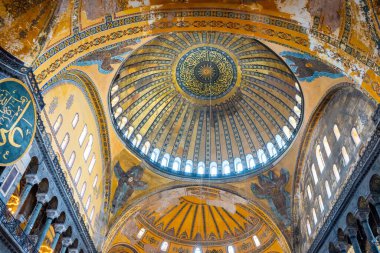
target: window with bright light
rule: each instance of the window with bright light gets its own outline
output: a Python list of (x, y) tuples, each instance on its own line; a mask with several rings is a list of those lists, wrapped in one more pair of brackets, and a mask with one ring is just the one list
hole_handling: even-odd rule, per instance
[(192, 171), (193, 166), (193, 162), (191, 160), (187, 160), (185, 166), (185, 172), (187, 173), (191, 173)]
[(342, 155), (344, 159), (345, 165), (348, 165), (349, 161), (349, 157), (345, 147), (342, 147)]
[(161, 161), (161, 166), (164, 167), (168, 167), (170, 158), (170, 156), (167, 152), (163, 157)]
[(312, 164), (311, 171), (312, 169), (312, 174), (315, 185), (318, 183), (318, 178), (315, 168), (314, 164)]
[(70, 169), (72, 168), (75, 161), (76, 156), (75, 152), (72, 152), (69, 159), (68, 164), (68, 168)]
[(307, 191), (309, 199), (310, 201), (312, 198), (312, 194), (310, 185), (307, 186)]
[(87, 126), (88, 125), (84, 125), (84, 126), (78, 140), (80, 145), (81, 146), (82, 146), (88, 131)]
[(257, 152), (258, 158), (259, 158), (259, 162), (262, 163), (262, 164), (267, 162), (267, 158), (263, 150), (261, 149), (260, 148)]
[(88, 143), (87, 143), (83, 156), (84, 154), (84, 158), (86, 162), (87, 161), (92, 149), (93, 141), (93, 135), (91, 134), (90, 133)]
[(66, 133), (61, 144), (61, 149), (63, 153), (66, 149), (68, 145), (69, 141), (69, 135), (70, 134)]
[(274, 146), (270, 141), (268, 144), (267, 142), (267, 149), (269, 153), (270, 156), (273, 157), (277, 155), (277, 152)]
[(178, 171), (180, 170), (181, 160), (179, 157), (176, 157), (173, 163), (172, 168), (173, 170)]
[(210, 175), (213, 176), (217, 176), (217, 164), (215, 162), (211, 162), (210, 167)]
[(88, 170), (89, 174), (91, 174), (94, 168), (96, 161), (95, 153), (92, 157), (91, 161), (89, 165)]
[(284, 126), (283, 129), (283, 131), (285, 135), (288, 140), (291, 138), (291, 132), (287, 126)]
[(325, 186), (328, 199), (329, 198), (331, 197), (331, 191), (330, 186), (327, 180), (325, 182)]
[(339, 182), (340, 178), (340, 174), (336, 165), (334, 163), (333, 167), (333, 171), (335, 178), (336, 182)]
[(230, 253), (235, 253), (234, 247), (230, 245), (230, 246), (227, 247), (227, 252)]
[(143, 137), (139, 134), (137, 134), (133, 140), (132, 143), (133, 146), (138, 147), (140, 145), (142, 138)]
[(319, 194), (318, 199), (319, 205), (321, 213), (324, 211), (324, 206), (322, 198), (321, 194), (320, 196)]
[(157, 148), (155, 148), (152, 153), (151, 156), (152, 161), (157, 162), (159, 156), (160, 150)]
[(74, 183), (77, 185), (81, 176), (81, 168), (79, 167), (74, 180)]
[(80, 195), (82, 199), (84, 195), (86, 190), (86, 187), (87, 185), (85, 181), (82, 186), (80, 194)]
[(73, 119), (72, 123), (72, 127), (75, 128), (77, 125), (79, 121), (79, 115), (80, 114), (76, 113)]
[(203, 175), (205, 172), (205, 166), (204, 162), (199, 162), (198, 165), (198, 171), (196, 172), (200, 175)]
[(54, 133), (57, 133), (59, 130), (62, 124), (63, 120), (63, 118), (61, 114), (57, 117), (57, 118), (53, 126)]
[(326, 136), (324, 136), (323, 141), (324, 148), (326, 153), (327, 157), (330, 157), (331, 153), (331, 150)]
[(222, 166), (223, 174), (225, 175), (230, 174), (230, 168), (229, 163), (226, 159), (224, 162), (223, 160)]
[(359, 146), (359, 145), (361, 141), (361, 140), (357, 131), (356, 128), (352, 128), (351, 132), (351, 136), (355, 144), (355, 146)]
[(243, 166), (240, 158), (235, 158), (234, 163), (235, 170), (238, 174), (239, 173), (243, 171)]
[(321, 174), (322, 173), (325, 167), (325, 164), (321, 150), (320, 145), (317, 145), (316, 150), (316, 155), (318, 166), (320, 170)]
[(340, 138), (340, 131), (337, 125), (335, 124), (333, 128), (334, 134), (336, 138), (336, 140), (339, 140)]
[(309, 220), (307, 220), (307, 231), (310, 236), (311, 234), (311, 228)]
[(285, 146), (285, 142), (280, 135), (276, 135), (275, 139), (276, 138), (277, 145), (278, 143), (279, 148), (283, 148)]
[(314, 224), (317, 224), (318, 221), (315, 209), (313, 207), (312, 212), (313, 216)]
[(148, 141), (146, 141), (141, 150), (143, 154), (144, 152), (145, 156), (149, 151), (150, 147), (150, 142)]
[(146, 232), (145, 228), (141, 228), (138, 233), (137, 236), (138, 239), (141, 239), (145, 233)]
[(247, 164), (249, 169), (253, 169), (255, 165), (254, 159), (252, 154), (248, 154), (246, 157)]
[(124, 128), (128, 121), (126, 117), (122, 117), (121, 122), (120, 120), (118, 125), (120, 130), (122, 130)]
[(253, 236), (253, 240), (254, 242), (256, 247), (259, 247), (261, 244), (259, 238), (255, 235)]
[(160, 250), (166, 252), (168, 248), (169, 245), (168, 242), (164, 241), (161, 245), (161, 246)]
[(289, 122), (292, 126), (295, 130), (297, 126), (297, 122), (294, 117), (290, 116), (289, 118)]

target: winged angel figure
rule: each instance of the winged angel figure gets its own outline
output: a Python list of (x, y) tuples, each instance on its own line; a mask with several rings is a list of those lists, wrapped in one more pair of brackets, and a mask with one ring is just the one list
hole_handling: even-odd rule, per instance
[(143, 190), (147, 188), (147, 183), (142, 181), (141, 180), (143, 175), (144, 169), (140, 166), (134, 166), (126, 172), (122, 169), (118, 161), (114, 168), (115, 175), (118, 179), (118, 185), (115, 192), (112, 203), (112, 213), (116, 213), (119, 208), (128, 200), (135, 190)]

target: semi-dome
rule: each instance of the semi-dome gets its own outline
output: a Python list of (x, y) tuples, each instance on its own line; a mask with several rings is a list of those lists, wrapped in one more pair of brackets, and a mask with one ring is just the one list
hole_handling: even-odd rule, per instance
[(110, 89), (111, 114), (118, 134), (129, 148), (158, 171), (186, 178), (206, 178), (215, 179), (237, 177), (245, 174), (258, 172), (272, 165), (287, 150), (294, 139), (303, 119), (303, 96), (296, 78), (285, 63), (271, 50), (259, 41), (249, 37), (217, 32), (175, 32), (155, 37), (132, 53), (122, 65)]

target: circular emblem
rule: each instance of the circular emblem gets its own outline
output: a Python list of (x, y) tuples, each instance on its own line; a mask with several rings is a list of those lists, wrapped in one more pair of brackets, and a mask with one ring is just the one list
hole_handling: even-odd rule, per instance
[(183, 55), (179, 60), (176, 69), (176, 81), (181, 89), (190, 96), (194, 98), (207, 100), (221, 98), (231, 91), (235, 86), (237, 79), (237, 68), (235, 62), (229, 54), (219, 48), (208, 46), (200, 46), (191, 49)]
[(0, 166), (6, 166), (14, 163), (22, 157), (33, 141), (36, 127), (36, 108), (31, 94), (25, 84), (18, 80), (9, 78), (7, 79), (0, 80)]

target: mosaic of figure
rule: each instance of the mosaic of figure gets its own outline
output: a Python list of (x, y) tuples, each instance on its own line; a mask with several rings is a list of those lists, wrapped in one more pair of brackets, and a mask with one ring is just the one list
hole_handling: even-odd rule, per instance
[(289, 173), (287, 169), (282, 168), (279, 177), (273, 171), (269, 171), (266, 176), (263, 174), (258, 176), (258, 184), (251, 183), (251, 189), (254, 195), (259, 198), (267, 200), (272, 210), (279, 219), (283, 221), (286, 226), (290, 225), (291, 217), (291, 212), (290, 207), (291, 203), (290, 194), (284, 189), (289, 181)]
[(286, 51), (279, 54), (284, 57), (286, 62), (294, 73), (296, 74), (299, 80), (304, 81), (311, 82), (316, 78), (324, 76), (332, 78), (336, 78), (343, 77), (343, 74), (337, 70), (336, 70), (313, 57), (307, 54)]
[(126, 172), (122, 169), (118, 161), (114, 167), (114, 171), (116, 176), (118, 180), (118, 185), (115, 192), (112, 203), (112, 213), (116, 213), (123, 203), (124, 203), (128, 200), (135, 190), (141, 190), (146, 189), (147, 183), (141, 181), (143, 174), (143, 168), (140, 166), (134, 166)]

